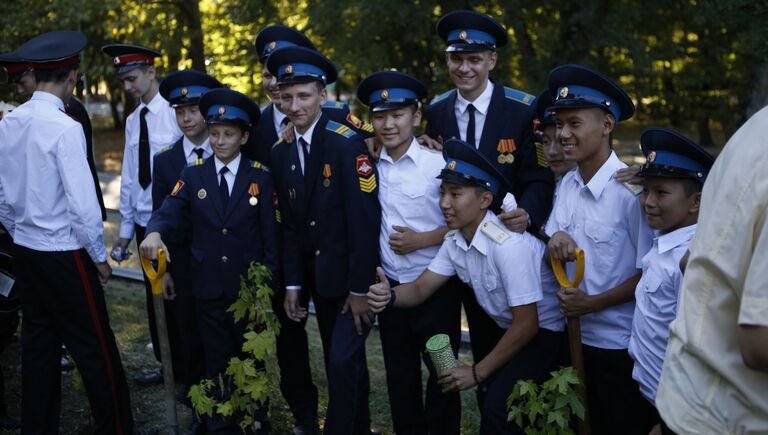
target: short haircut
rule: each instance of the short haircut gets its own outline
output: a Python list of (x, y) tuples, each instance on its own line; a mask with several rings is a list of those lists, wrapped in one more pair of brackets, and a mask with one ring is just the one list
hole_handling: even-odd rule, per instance
[(696, 180), (689, 178), (684, 178), (680, 179), (681, 184), (682, 183), (685, 195), (689, 197), (696, 193), (701, 192), (703, 188), (703, 184)]
[(41, 69), (35, 68), (34, 71), (35, 78), (38, 83), (45, 82), (56, 83), (60, 83), (64, 81), (67, 77), (70, 72), (78, 69), (80, 63), (76, 63), (64, 67), (52, 69)]

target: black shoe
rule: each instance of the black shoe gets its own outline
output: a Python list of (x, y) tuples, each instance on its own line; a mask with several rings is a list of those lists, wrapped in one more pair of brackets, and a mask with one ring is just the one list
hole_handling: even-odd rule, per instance
[(20, 421), (17, 419), (6, 415), (1, 417), (0, 418), (0, 429), (7, 430), (11, 430), (20, 428)]
[(134, 378), (134, 382), (138, 385), (145, 386), (151, 385), (162, 384), (163, 382), (163, 377), (161, 369), (156, 369), (156, 370), (143, 374)]
[(180, 434), (184, 435), (204, 435), (206, 431), (205, 432), (205, 427), (203, 423), (198, 421), (194, 421), (196, 422), (192, 422), (190, 426)]
[(158, 428), (154, 427), (147, 427), (149, 428), (144, 428), (140, 430), (135, 434), (139, 435), (158, 435), (160, 434), (160, 430)]

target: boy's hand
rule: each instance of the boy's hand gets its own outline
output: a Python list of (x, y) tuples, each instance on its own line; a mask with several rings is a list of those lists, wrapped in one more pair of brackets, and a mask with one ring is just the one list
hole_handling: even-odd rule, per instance
[(112, 270), (110, 265), (106, 261), (101, 263), (95, 263), (95, 264), (101, 285), (104, 286), (106, 285), (112, 274)]
[(346, 313), (347, 309), (351, 309), (356, 330), (359, 336), (363, 334), (363, 324), (365, 324), (369, 329), (372, 325), (374, 314), (369, 307), (367, 297), (350, 294), (347, 298), (341, 313)]
[(289, 122), (286, 126), (281, 135), (281, 139), (285, 142), (290, 143), (295, 139), (294, 128), (293, 122)]
[(300, 290), (286, 290), (285, 294), (284, 303), (284, 308), (287, 316), (291, 321), (299, 322), (307, 316), (307, 309), (300, 306)]
[(558, 291), (557, 296), (560, 303), (560, 311), (567, 317), (580, 316), (594, 312), (598, 310), (592, 302), (592, 298), (579, 288), (566, 288)]
[(636, 176), (641, 169), (640, 165), (634, 164), (634, 165), (624, 168), (618, 170), (614, 173), (614, 177), (618, 182), (623, 183), (628, 183), (638, 185), (642, 185), (642, 178)]
[(389, 234), (389, 246), (397, 255), (405, 255), (421, 248), (422, 243), (420, 239), (420, 233), (416, 232), (409, 228), (394, 225), (392, 228), (397, 232)]
[(364, 140), (364, 141), (370, 155), (374, 162), (378, 162), (380, 155), (381, 149), (381, 145), (376, 137), (371, 137)]
[(417, 138), (420, 145), (425, 146), (431, 149), (441, 151), (443, 146), (438, 141), (431, 138), (425, 134)]
[(176, 296), (174, 282), (169, 272), (163, 275), (163, 295), (165, 300), (174, 300)]
[(380, 282), (372, 285), (369, 287), (368, 298), (368, 305), (373, 313), (378, 313), (384, 310), (387, 306), (391, 297), (391, 290), (389, 282), (382, 268), (377, 266), (377, 275)]
[(518, 233), (523, 233), (527, 228), (529, 224), (529, 215), (523, 208), (516, 208), (508, 212), (504, 212), (498, 215), (498, 217), (509, 230)]
[(448, 392), (465, 390), (476, 385), (472, 371), (472, 366), (462, 365), (461, 366), (443, 371), (439, 376), (437, 381), (442, 387), (442, 393)]
[(551, 256), (557, 261), (572, 261), (576, 260), (575, 252), (577, 245), (570, 235), (562, 231), (559, 231), (553, 234), (548, 244), (548, 249)]
[(140, 253), (146, 258), (150, 260), (156, 260), (158, 257), (158, 249), (163, 249), (165, 252), (167, 262), (171, 262), (171, 258), (170, 253), (166, 246), (161, 239), (160, 233), (156, 232), (152, 232), (147, 235), (140, 245)]

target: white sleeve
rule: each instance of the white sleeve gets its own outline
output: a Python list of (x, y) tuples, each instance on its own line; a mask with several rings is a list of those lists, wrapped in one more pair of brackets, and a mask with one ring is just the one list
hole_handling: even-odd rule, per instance
[(120, 202), (119, 207), (121, 216), (120, 233), (120, 238), (132, 239), (134, 234), (135, 229), (134, 225), (135, 221), (135, 211), (132, 206), (132, 197), (133, 184), (138, 181), (134, 178), (138, 173), (133, 151), (134, 145), (128, 142), (133, 136), (131, 127), (133, 123), (128, 120), (126, 121), (125, 136), (126, 139), (121, 173)]
[(106, 261), (107, 255), (103, 237), (103, 225), (99, 203), (94, 189), (86, 189), (82, 187), (93, 183), (87, 161), (86, 152), (86, 142), (83, 130), (80, 124), (73, 124), (65, 130), (58, 140), (56, 153), (58, 170), (66, 197), (68, 206), (68, 213), (74, 233), (95, 263), (100, 263)]
[(15, 214), (12, 207), (8, 204), (4, 194), (2, 183), (0, 183), (0, 224), (8, 231), (12, 238), (13, 238), (15, 230)]
[(437, 274), (450, 277), (457, 273), (449, 255), (447, 245), (449, 243), (455, 243), (451, 240), (444, 240), (437, 254), (431, 261), (428, 267), (429, 270)]
[(543, 297), (541, 277), (541, 260), (544, 250), (530, 249), (529, 245), (523, 241), (509, 240), (494, 251), (493, 265), (500, 275), (509, 307), (522, 306), (540, 301)]
[(630, 240), (635, 248), (636, 252), (635, 267), (642, 270), (642, 258), (651, 250), (653, 243), (653, 231), (649, 226), (642, 210), (639, 196), (635, 196), (630, 200), (628, 208), (626, 208), (628, 229)]

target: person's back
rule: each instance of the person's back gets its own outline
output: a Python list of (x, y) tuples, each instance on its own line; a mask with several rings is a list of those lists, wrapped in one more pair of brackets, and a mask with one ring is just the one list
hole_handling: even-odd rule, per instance
[(670, 325), (670, 337), (657, 396), (657, 406), (664, 421), (675, 431), (693, 433), (768, 433), (768, 374), (748, 367), (743, 360), (739, 334), (745, 325), (768, 326), (768, 293), (765, 285), (766, 255), (768, 236), (765, 213), (768, 200), (768, 185), (765, 181), (768, 155), (765, 151), (765, 127), (768, 123), (768, 108), (764, 108), (750, 119), (730, 140), (718, 157), (704, 187), (696, 235), (692, 243), (681, 294), (677, 319)]

